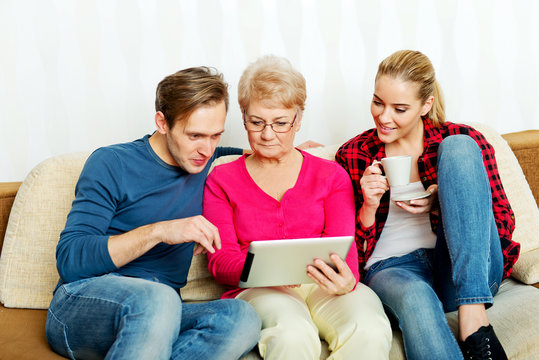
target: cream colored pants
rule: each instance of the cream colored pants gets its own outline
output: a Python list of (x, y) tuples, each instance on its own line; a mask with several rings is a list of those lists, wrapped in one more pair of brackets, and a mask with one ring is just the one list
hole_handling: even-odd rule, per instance
[(328, 295), (315, 284), (309, 284), (293, 289), (282, 287), (258, 288), (249, 288), (236, 297), (250, 303), (262, 319), (262, 333), (258, 344), (260, 354), (264, 359), (293, 360), (318, 360), (321, 352), (320, 338), (327, 342), (331, 353), (328, 359), (388, 359), (392, 336), (390, 325), (380, 301), (376, 294), (360, 282), (354, 291), (342, 296)]

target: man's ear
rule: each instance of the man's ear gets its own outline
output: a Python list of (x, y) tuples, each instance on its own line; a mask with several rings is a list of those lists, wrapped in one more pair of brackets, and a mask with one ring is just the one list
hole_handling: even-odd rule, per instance
[(421, 114), (421, 116), (426, 116), (424, 115), (428, 114), (431, 109), (433, 104), (434, 98), (433, 96), (430, 96), (427, 100), (423, 106), (423, 110)]
[(155, 115), (155, 122), (157, 130), (159, 133), (165, 135), (169, 130), (164, 114), (160, 111), (157, 111)]

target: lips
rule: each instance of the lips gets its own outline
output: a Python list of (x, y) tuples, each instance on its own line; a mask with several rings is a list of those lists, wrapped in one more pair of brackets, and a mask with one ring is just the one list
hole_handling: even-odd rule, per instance
[(396, 129), (396, 128), (387, 127), (380, 124), (378, 124), (378, 129), (383, 135), (387, 135), (392, 134), (390, 133)]
[(207, 158), (203, 158), (201, 159), (195, 158), (197, 159), (191, 159), (192, 163), (196, 165), (197, 166), (204, 166), (206, 164), (207, 160)]

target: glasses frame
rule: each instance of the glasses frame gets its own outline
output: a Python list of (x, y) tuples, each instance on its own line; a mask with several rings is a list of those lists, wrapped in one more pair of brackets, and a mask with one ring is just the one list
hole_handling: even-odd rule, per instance
[(249, 132), (263, 132), (267, 126), (270, 126), (273, 132), (278, 133), (286, 133), (290, 132), (294, 125), (297, 118), (298, 112), (297, 110), (295, 114), (295, 115), (291, 123), (289, 121), (290, 127), (288, 130), (284, 131), (276, 131), (273, 127), (274, 123), (276, 122), (268, 123), (267, 124), (264, 120), (264, 126), (259, 130), (251, 130), (247, 129), (247, 124), (248, 120), (245, 119), (245, 114), (246, 116), (245, 110), (242, 114), (243, 121), (244, 125), (244, 128)]

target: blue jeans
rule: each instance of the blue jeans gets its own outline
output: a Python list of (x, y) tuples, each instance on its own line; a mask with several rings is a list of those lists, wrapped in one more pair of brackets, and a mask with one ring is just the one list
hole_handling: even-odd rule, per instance
[(219, 300), (205, 303), (183, 304), (179, 295), (173, 288), (157, 282), (112, 274), (81, 280), (60, 286), (56, 291), (48, 312), (46, 327), (47, 341), (58, 354), (74, 359), (219, 359), (237, 359), (252, 349), (258, 341), (261, 325), (260, 319), (252, 307), (245, 302), (238, 300)]
[(492, 208), (491, 190), (479, 147), (473, 139), (464, 135), (453, 135), (443, 140), (438, 151), (438, 195), (441, 214), (437, 234), (437, 242), (434, 249), (420, 249), (406, 255), (382, 260), (372, 265), (365, 278), (365, 283), (375, 291), (388, 311), (398, 323), (402, 332), (407, 359), (463, 359), (457, 342), (448, 325), (444, 312), (455, 311), (460, 305), (481, 303), (490, 307), (503, 277), (503, 255)]

